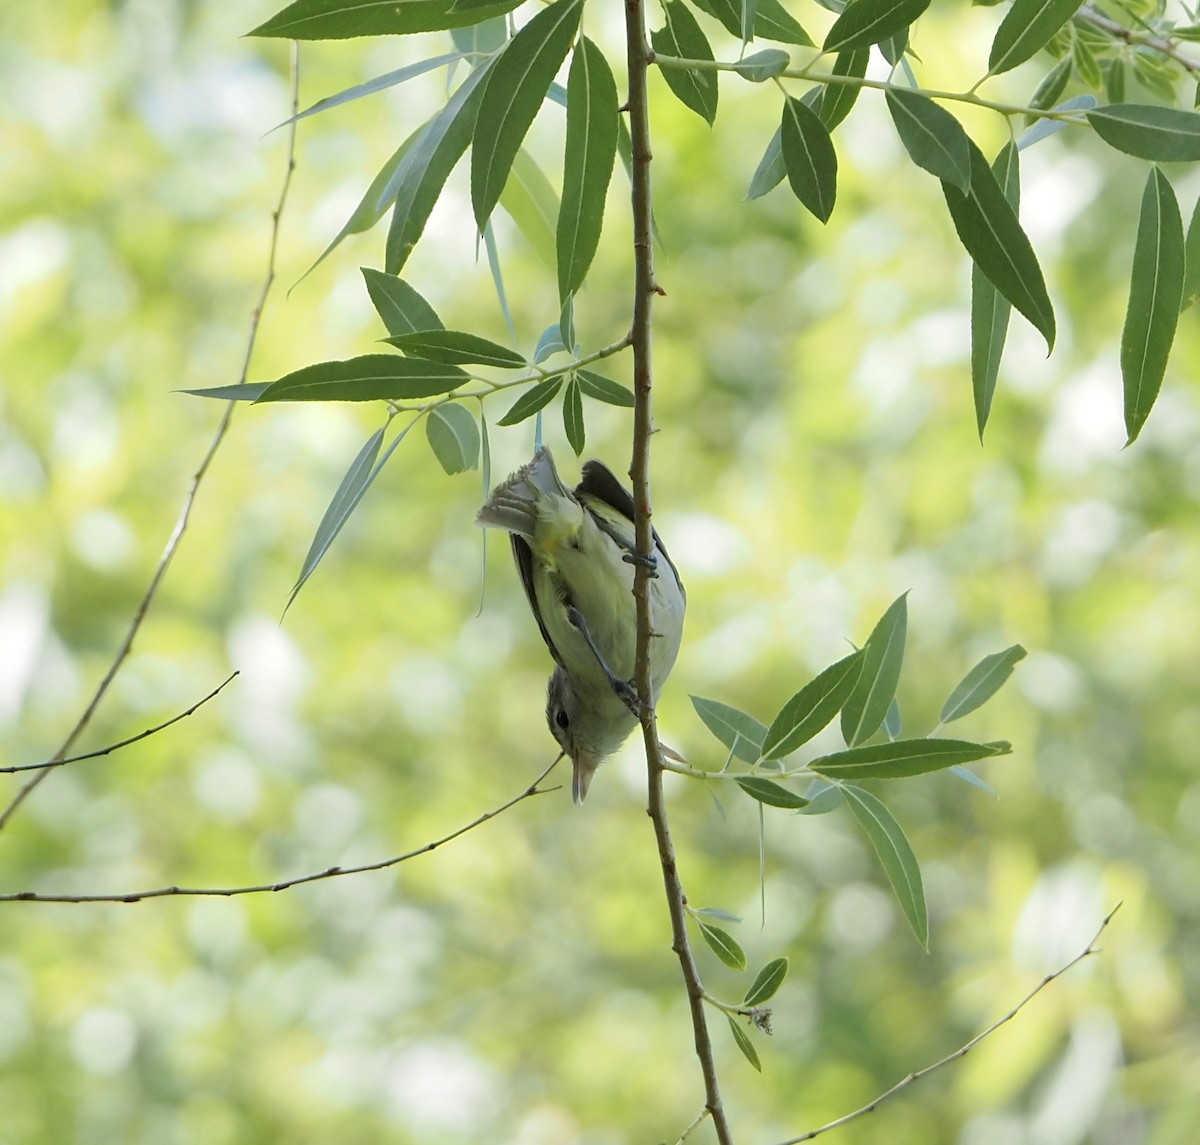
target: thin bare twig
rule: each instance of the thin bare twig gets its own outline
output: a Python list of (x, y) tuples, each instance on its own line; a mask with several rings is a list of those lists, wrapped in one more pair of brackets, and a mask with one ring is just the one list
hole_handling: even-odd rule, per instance
[[(136, 608), (123, 640), (107, 670), (71, 731), (55, 755), (55, 761), (64, 758), (88, 725), (126, 660), (188, 525), (192, 509), (202, 481), (227, 433), (236, 403), (231, 401), (226, 407), (216, 431), (188, 487), (174, 525), (147, 587)], [(267, 271), (252, 315), (238, 383), (245, 383), (264, 307), (275, 276), (275, 264), (281, 216), (287, 199), (295, 164), (296, 125), (293, 121), (288, 134), (286, 168), (279, 196), (272, 215)], [(22, 786), (0, 815), (0, 832), (4, 829), (24, 802), (51, 772), (43, 768)], [(291, 69), (293, 114), (298, 109), (299, 73), (298, 45), (293, 40), (291, 48)]]
[(51, 769), (74, 763), (105, 756), (156, 734), (192, 715), (201, 707), (217, 696), (240, 673), (236, 670), (207, 695), (184, 711), (159, 724), (145, 730), (135, 735), (102, 748), (74, 756), (61, 756), (49, 761), (28, 764), (4, 766), (0, 767), (0, 774), (10, 774)]
[(910, 1074), (862, 1107), (820, 1127), (784, 1141), (779, 1145), (799, 1145), (872, 1112), (882, 1103), (937, 1070), (963, 1057), (972, 1049), (1018, 1015), (1042, 990), (1099, 949), (1096, 944), (1121, 905), (1120, 901), (1104, 918), (1086, 948), (1058, 969), (1045, 977), (1008, 1012), (950, 1054), (922, 1069)]
[(561, 753), (536, 779), (517, 795), (451, 832), (418, 848), (378, 862), (350, 867), (335, 866), (316, 872), (273, 883), (219, 888), (194, 888), (171, 886), (143, 891), (108, 894), (44, 894), (36, 892), (20, 892), (0, 895), (0, 902), (85, 903), (131, 903), (154, 898), (197, 896), (224, 897), (284, 891), (296, 886), (338, 877), (383, 870), (432, 851), (496, 817), (523, 800), (558, 789), (539, 786), (562, 757)]
[[(628, 77), (628, 110), (631, 141), (631, 204), (634, 256), (634, 295), (631, 334), (635, 399), (631, 473), (635, 510), (635, 533), (638, 552), (646, 556), (653, 551), (650, 486), (650, 441), (653, 430), (652, 409), (651, 306), (654, 295), (661, 292), (654, 275), (652, 238), (651, 159), (647, 82), (651, 52), (646, 36), (643, 0), (625, 0)], [(635, 682), (641, 702), (648, 784), (648, 813), (653, 823), (671, 924), (673, 949), (678, 957), (688, 996), (696, 1052), (704, 1079), (706, 1114), (711, 1117), (719, 1145), (732, 1145), (733, 1139), (723, 1106), (703, 997), (704, 992), (686, 928), (686, 900), (679, 876), (669, 827), (663, 785), (664, 762), (653, 709), (650, 658), (652, 627), (649, 602), (649, 569), (644, 561), (635, 567), (634, 589), (637, 623)]]

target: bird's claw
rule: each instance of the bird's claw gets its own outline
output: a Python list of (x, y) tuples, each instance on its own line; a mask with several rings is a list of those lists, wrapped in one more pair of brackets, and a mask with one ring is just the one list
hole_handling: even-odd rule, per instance
[(657, 578), (657, 557), (653, 554), (644, 554), (634, 551), (626, 551), (622, 556), (622, 560), (629, 564), (646, 568), (651, 578)]
[(614, 694), (619, 698), (634, 717), (640, 721), (645, 708), (632, 681), (625, 681), (615, 677), (611, 683)]

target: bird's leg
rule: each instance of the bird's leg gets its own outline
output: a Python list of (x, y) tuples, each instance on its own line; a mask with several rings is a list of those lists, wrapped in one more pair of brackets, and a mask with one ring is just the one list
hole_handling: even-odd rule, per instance
[(608, 666), (578, 609), (572, 605), (567, 607), (567, 617), (572, 626), (576, 628), (587, 644), (612, 690), (636, 718), (641, 718), (641, 703), (636, 691), (631, 682), (619, 678)]
[(602, 517), (599, 513), (591, 512), (592, 519), (599, 529), (607, 535), (620, 548), (624, 550), (622, 559), (627, 563), (645, 566), (652, 577), (657, 577), (657, 557), (653, 554), (643, 555), (637, 551), (635, 543), (622, 534), (618, 529)]

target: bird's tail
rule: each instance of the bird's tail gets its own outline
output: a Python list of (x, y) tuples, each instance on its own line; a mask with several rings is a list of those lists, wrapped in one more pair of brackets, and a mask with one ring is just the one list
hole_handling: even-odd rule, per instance
[(502, 528), (512, 533), (530, 538), (534, 536), (538, 518), (537, 503), (548, 495), (569, 497), (569, 492), (559, 479), (551, 453), (547, 447), (541, 446), (532, 459), (495, 488), (476, 516), (476, 523), (482, 527)]

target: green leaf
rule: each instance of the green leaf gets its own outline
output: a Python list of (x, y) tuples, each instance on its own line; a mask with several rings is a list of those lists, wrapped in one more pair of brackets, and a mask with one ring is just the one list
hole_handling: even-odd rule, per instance
[[(667, 0), (664, 9), (667, 23), (663, 28), (651, 31), (651, 43), (655, 52), (662, 55), (710, 61), (714, 59), (711, 47), (699, 24), (682, 0)], [(666, 66), (660, 69), (669, 88), (684, 105), (701, 116), (711, 126), (715, 120), (718, 103), (718, 81), (716, 72)]]
[(431, 409), (426, 420), (426, 433), (430, 446), (446, 473), (451, 475), (475, 468), (478, 462), (480, 443), (480, 434), (475, 418), (468, 409), (458, 403), (451, 403)]
[(781, 73), (790, 65), (790, 54), (782, 49), (768, 48), (748, 55), (734, 63), (734, 70), (744, 78), (753, 83), (761, 83)]
[(1200, 113), (1144, 104), (1118, 104), (1095, 109), (1087, 113), (1087, 119), (1101, 139), (1117, 150), (1136, 157), (1157, 162), (1189, 162), (1200, 160)]
[(726, 1014), (735, 1043), (748, 1061), (757, 1071), (761, 1072), (761, 1063), (756, 1050), (747, 1032), (732, 1016)]
[(733, 969), (744, 970), (746, 966), (746, 957), (740, 945), (727, 931), (698, 920), (698, 925), (702, 935), (709, 946), (722, 962)]
[(560, 301), (575, 293), (583, 282), (599, 244), (607, 192), (615, 161), (618, 130), (618, 99), (615, 80), (601, 50), (585, 36), (575, 47), (569, 75), (562, 207), (558, 219), (556, 243)]
[(781, 144), (784, 163), (790, 186), (798, 199), (820, 222), (826, 222), (832, 213), (836, 195), (837, 158), (828, 131), (819, 117), (799, 100), (786, 97), (784, 103), (781, 126)]
[(582, 454), (585, 444), (585, 428), (581, 395), (578, 379), (572, 376), (567, 384), (563, 405), (563, 415), (564, 429), (569, 443), (577, 456)]
[(198, 389), (187, 389), (179, 391), (188, 395), (227, 401), (257, 401), (269, 387), (271, 383), (245, 383)]
[(890, 704), (882, 725), (885, 733), (891, 741), (895, 741), (900, 737), (901, 727), (901, 715), (898, 702), (894, 697)]
[(843, 801), (841, 786), (817, 777), (810, 785), (805, 795), (809, 800), (808, 806), (800, 810), (799, 815), (815, 815), (826, 814), (841, 805)]
[(1048, 43), (1053, 36), (1070, 18), (1080, 6), (1082, 0), (1016, 0), (1002, 21), (993, 40), (989, 57), (989, 74), (998, 74), (1009, 70), (1029, 59)]
[[(971, 361), (973, 394), (978, 430), (981, 442), (989, 415), (1011, 315), (1011, 304), (996, 288), (973, 260), (971, 275)], [(1011, 140), (1001, 151), (990, 168), (1015, 215), (1019, 206), (1019, 150)]]
[(451, 30), (451, 37), (456, 48), (461, 52), (476, 54), (491, 54), (503, 45), (508, 37), (507, 20), (502, 15), (487, 19), (478, 24), (459, 27)]
[[(1024, 151), (1038, 142), (1065, 129), (1067, 125), (1066, 119), (1042, 117), (1038, 119), (1017, 141), (1018, 149)], [(1087, 92), (1070, 98), (1055, 106), (1052, 111), (1062, 114), (1078, 111), (1086, 111), (1095, 107), (1097, 103), (1096, 97)]]
[(389, 354), (370, 354), (347, 360), (317, 363), (288, 374), (269, 384), (257, 400), (262, 403), (278, 401), (328, 401), (409, 400), (450, 392), (468, 380), (466, 373), (454, 365)]
[(399, 336), (417, 332), (443, 329), (443, 324), (432, 307), (415, 288), (396, 276), (363, 266), (361, 270), (371, 300), (390, 335)]
[(1077, 36), (1073, 38), (1070, 56), (1072, 60), (1074, 69), (1083, 83), (1093, 90), (1100, 90), (1103, 80), (1099, 62), (1093, 49), (1085, 40)]
[(393, 275), (400, 272), (420, 237), (447, 178), (471, 140), (487, 77), (493, 65), (491, 59), (474, 69), (449, 99), (446, 105), (425, 124), (406, 151), (378, 198), (395, 202), (385, 252), (385, 270)]
[(704, 907), (706, 908), (696, 908), (690, 913), (714, 918), (731, 923), (740, 923), (742, 918), (720, 908)]
[(1156, 51), (1145, 50), (1134, 53), (1132, 61), (1134, 74), (1138, 82), (1151, 93), (1169, 106), (1175, 103), (1179, 72), (1171, 58), (1160, 57)]
[(853, 0), (844, 10), (827, 33), (821, 50), (828, 52), (870, 47), (905, 29), (925, 11), (931, 0)]
[(1011, 675), (1015, 665), (1026, 656), (1026, 650), (1018, 643), (999, 652), (984, 657), (972, 668), (954, 689), (944, 704), (939, 717), (942, 723), (948, 723), (960, 718), (979, 708), (998, 691)]
[(626, 387), (604, 376), (589, 370), (579, 369), (576, 374), (582, 393), (594, 399), (611, 405), (632, 408), (635, 403), (634, 394)]
[(560, 216), (559, 197), (549, 180), (526, 149), (522, 146), (518, 151), (498, 203), (508, 213), (541, 261), (551, 270), (557, 267), (556, 235)]
[(513, 10), (522, 0), (491, 0), (465, 10), (453, 0), (296, 0), (247, 34), (254, 36), (314, 40), (415, 33), (441, 30), (470, 25)]
[(421, 331), (387, 337), (384, 341), (396, 347), (409, 356), (453, 364), (477, 364), (508, 369), (521, 369), (527, 366), (525, 359), (518, 353), (493, 341), (470, 333), (440, 329)]
[(381, 428), (372, 434), (351, 463), (320, 522), (305, 558), (298, 578), (289, 595), (284, 612), (290, 607), (304, 584), (314, 571), (378, 472), (376, 463), (385, 430)]
[(755, 776), (739, 776), (736, 780), (739, 787), (749, 796), (759, 802), (770, 806), (788, 809), (799, 809), (806, 806), (809, 801), (775, 782), (767, 779)]
[(868, 739), (881, 725), (896, 691), (903, 659), (906, 636), (907, 614), (906, 593), (896, 599), (877, 623), (862, 650), (862, 666), (853, 688), (841, 709), (841, 729), (847, 744), (852, 747)]
[(863, 652), (855, 652), (828, 667), (796, 693), (783, 707), (772, 723), (763, 740), (762, 757), (769, 760), (781, 758), (810, 740), (830, 722), (850, 696), (862, 670)]
[(743, 1006), (759, 1006), (775, 995), (788, 975), (789, 963), (787, 957), (780, 957), (770, 961), (762, 968), (744, 997)]
[[(861, 90), (859, 85), (828, 83), (823, 90), (820, 102), (816, 109), (827, 129), (831, 132), (846, 118), (856, 102)], [(830, 74), (861, 79), (865, 76), (870, 56), (870, 49), (866, 47), (839, 51)]]
[(1043, 334), (1049, 350), (1053, 346), (1055, 331), (1054, 314), (1036, 256), (1014, 210), (1002, 192), (986, 160), (975, 144), (969, 141), (971, 157), (971, 186), (968, 194), (943, 181), (943, 193), (958, 235), (964, 247), (997, 289)]
[[(1038, 84), (1029, 100), (1029, 107), (1045, 110), (1052, 107), (1060, 98), (1066, 88), (1071, 76), (1072, 68), (1072, 61), (1069, 55), (1059, 60), (1050, 71)], [(1032, 122), (1036, 117), (1026, 114), (1026, 122)]]
[[(774, 41), (802, 46), (814, 46), (813, 40), (778, 0), (757, 0), (753, 23), (755, 35)], [(742, 39), (742, 0), (696, 0), (696, 6), (719, 21), (734, 36)]]
[(1200, 299), (1200, 199), (1198, 197), (1189, 223), (1185, 243), (1185, 275), (1181, 309), (1185, 309)]
[(1125, 101), (1126, 85), (1126, 69), (1124, 61), (1118, 57), (1111, 60), (1105, 61), (1104, 76), (1104, 88), (1106, 98), (1110, 104), (1119, 104)]
[[(886, 61), (894, 67), (900, 64), (908, 45), (908, 27), (900, 31), (878, 43), (878, 49)], [(905, 70), (910, 83), (916, 86), (916, 82), (910, 70), (906, 65)]]
[(718, 740), (733, 752), (736, 757), (746, 762), (755, 763), (760, 757), (762, 744), (767, 730), (765, 726), (752, 716), (724, 703), (692, 695), (691, 699), (696, 713)]
[(1158, 395), (1175, 334), (1182, 302), (1185, 271), (1183, 225), (1175, 195), (1165, 175), (1156, 167), (1151, 170), (1144, 192), (1134, 254), (1130, 291), (1121, 342), (1120, 358), (1124, 392), (1124, 413), (1129, 445), (1137, 438)]
[(812, 771), (841, 780), (857, 780), (875, 778), (890, 779), (922, 774), (981, 759), (1009, 753), (1012, 746), (1005, 741), (985, 743), (936, 738), (919, 738), (858, 747), (817, 758), (808, 765)]
[(474, 128), (471, 163), (471, 195), (476, 221), (481, 231), (497, 203), (519, 148), (578, 30), (583, 0), (558, 0), (533, 16), (508, 43), (492, 65)]
[(862, 788), (847, 783), (842, 790), (848, 807), (869, 838), (910, 926), (923, 948), (928, 949), (928, 916), (921, 874), (916, 857), (901, 827), (882, 802)]
[(465, 57), (463, 51), (456, 51), (427, 59), (387, 73), (328, 97), (323, 98), (304, 110), (278, 124), (274, 130), (300, 120), (396, 85), (435, 69), (455, 62)]
[(971, 162), (969, 141), (958, 119), (928, 97), (904, 88), (890, 87), (886, 93), (887, 104), (902, 143), (915, 164), (940, 179), (955, 186), (965, 194), (970, 188)]
[(523, 393), (506, 413), (496, 424), (503, 426), (515, 425), (532, 416), (549, 403), (557, 394), (563, 383), (563, 375), (558, 374), (544, 380)]
[(752, 200), (762, 196), (779, 184), (786, 177), (786, 168), (784, 163), (781, 140), (782, 128), (777, 128), (769, 143), (753, 175), (745, 197), (746, 200)]

